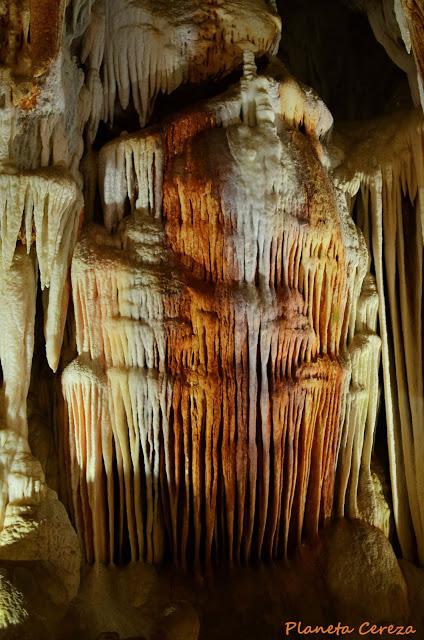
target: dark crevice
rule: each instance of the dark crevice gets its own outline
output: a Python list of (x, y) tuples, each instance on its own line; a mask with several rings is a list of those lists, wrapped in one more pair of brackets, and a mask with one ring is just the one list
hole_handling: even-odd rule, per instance
[(410, 104), (409, 88), (406, 75), (392, 62), (373, 34), (366, 15), (355, 8), (353, 4), (339, 0), (279, 0), (277, 4), (284, 23), (279, 55), (296, 78), (314, 89), (327, 105), (336, 120), (355, 120), (372, 118), (391, 111), (405, 103)]
[[(146, 127), (153, 126), (173, 115), (188, 108), (195, 108), (196, 104), (221, 95), (232, 86), (238, 83), (242, 75), (242, 68), (240, 65), (235, 71), (213, 82), (206, 82), (198, 84), (183, 84), (170, 94), (159, 94), (155, 102), (153, 110)], [(141, 130), (138, 113), (130, 96), (130, 102), (126, 110), (122, 109), (117, 98), (113, 124), (100, 121), (96, 138), (93, 144), (93, 149), (98, 150), (104, 145), (125, 133), (135, 133)], [(259, 73), (265, 67), (269, 58), (265, 56), (256, 61)]]

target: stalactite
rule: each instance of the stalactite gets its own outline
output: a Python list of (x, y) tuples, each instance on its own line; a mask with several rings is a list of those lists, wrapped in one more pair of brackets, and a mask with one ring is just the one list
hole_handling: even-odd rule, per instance
[(99, 171), (105, 223), (106, 227), (110, 232), (125, 215), (125, 205), (128, 198), (131, 211), (142, 210), (156, 218), (161, 216), (163, 157), (163, 147), (160, 134), (149, 134), (135, 138), (127, 137), (122, 139), (118, 145), (108, 145), (101, 150), (99, 161)]
[(424, 175), (422, 115), (414, 112), (398, 114), (341, 134), (338, 144), (344, 149), (346, 160), (336, 171), (336, 180), (353, 197), (359, 225), (364, 228), (375, 271), (379, 302), (379, 321), (382, 344), (382, 356), (387, 427), (394, 511), (398, 534), (405, 557), (414, 557), (414, 542), (411, 535), (410, 518), (413, 524), (418, 554), (421, 563), (424, 557), (423, 516), (420, 499), (423, 483), (420, 459), (422, 452), (423, 379), (422, 294), (423, 226), (423, 197)]
[(364, 283), (358, 306), (356, 324), (356, 333), (349, 347), (352, 374), (347, 402), (338, 466), (339, 479), (338, 486), (338, 516), (360, 517), (358, 505), (359, 480), (362, 474), (362, 481), (372, 486), (371, 467), (371, 456), (373, 448), (379, 396), (379, 372), (381, 341), (380, 337), (376, 335), (377, 323), (378, 297), (373, 279), (369, 274)]
[(11, 265), (1, 269), (0, 306), (0, 355), (3, 374), (5, 403), (4, 410), (7, 428), (19, 436), (27, 438), (26, 400), (29, 388), (34, 341), (34, 329), (37, 282), (34, 251), (27, 255), (25, 249), (21, 245), (16, 252)]
[(82, 203), (81, 197), (74, 181), (64, 173), (51, 171), (22, 174), (0, 174), (0, 220), (1, 254), (3, 270), (7, 271), (12, 263), (18, 239), (29, 253), (33, 242), (35, 245), (42, 289), (50, 289), (46, 299), (46, 333), (47, 351), (50, 364), (55, 371), (59, 358), (68, 298), (69, 294), (66, 290), (66, 281), (70, 260), (75, 243)]
[[(314, 533), (332, 515), (337, 461), (344, 431), (356, 429), (355, 459), (345, 472), (353, 477), (350, 495), (355, 501), (356, 477), (362, 467), (368, 470), (375, 420), (375, 400), (369, 397), (353, 426), (345, 407), (355, 402), (357, 388), (376, 384), (379, 339), (374, 335), (376, 312), (365, 244), (350, 218), (343, 195), (335, 189), (326, 171), (327, 156), (321, 140), (333, 123), (325, 108), (292, 81), (281, 66), (278, 82), (267, 72), (258, 76), (252, 54), (245, 54), (245, 72), (241, 83), (219, 99), (214, 98), (155, 127), (108, 143), (99, 153), (99, 182), (106, 230), (91, 224), (77, 245), (71, 268), (79, 359), (67, 368), (62, 379), (69, 417), (70, 460), (71, 490), (75, 518), (90, 560), (122, 561), (126, 545), (131, 559), (159, 560), (166, 539), (177, 566), (209, 570), (213, 559), (239, 563), (254, 557), (285, 556), (290, 545)], [(110, 547), (97, 543), (90, 531), (101, 522), (109, 533)], [(93, 488), (85, 470), (100, 464), (102, 481)], [(107, 444), (100, 438), (97, 420), (108, 414)], [(97, 448), (89, 451), (85, 442), (97, 434)], [(90, 491), (109, 512), (98, 510)], [(308, 135), (298, 131), (306, 124)], [(95, 383), (90, 368), (96, 366)]]
[[(111, 430), (106, 388), (107, 382), (105, 377), (96, 366), (81, 359), (71, 364), (63, 373), (63, 385), (69, 411), (69, 420), (73, 427), (65, 440), (69, 462), (67, 470), (74, 500), (72, 506), (73, 516), (84, 544), (86, 555), (89, 561), (113, 561), (114, 530), (114, 489), (112, 477), (112, 447)], [(102, 489), (105, 482), (106, 492)], [(79, 412), (83, 420), (74, 411)]]
[(383, 0), (380, 2), (371, 2), (365, 4), (370, 24), (376, 39), (382, 45), (393, 62), (407, 74), (412, 97), (416, 105), (420, 105), (420, 93), (417, 75), (417, 69), (410, 45), (410, 35), (407, 34), (407, 29), (405, 17), (406, 2), (403, 0)]
[(402, 36), (407, 52), (413, 55), (415, 61), (417, 76), (419, 94), (421, 106), (424, 110), (424, 52), (421, 34), (422, 34), (422, 26), (424, 23), (424, 13), (422, 5), (419, 1), (415, 0), (409, 2), (406, 0), (394, 0), (394, 7), (396, 16)]
[(86, 84), (91, 96), (91, 112), (89, 126), (89, 138), (93, 140), (100, 120), (113, 122), (116, 100), (125, 111), (132, 102), (139, 116), (141, 127), (146, 124), (158, 95), (170, 93), (185, 82), (198, 83), (213, 77), (220, 77), (230, 72), (241, 63), (246, 41), (257, 55), (274, 52), (278, 45), (280, 29), (280, 20), (276, 11), (266, 1), (238, 3), (227, 2), (224, 10), (219, 1), (209, 2), (202, 7), (188, 0), (181, 0), (171, 8), (164, 3), (145, 2), (142, 6), (137, 6), (127, 0), (111, 1), (94, 3), (90, 24), (84, 35), (82, 58), (88, 69)]

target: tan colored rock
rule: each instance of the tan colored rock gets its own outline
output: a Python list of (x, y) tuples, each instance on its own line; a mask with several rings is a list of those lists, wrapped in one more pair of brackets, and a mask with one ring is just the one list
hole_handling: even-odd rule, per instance
[(146, 125), (157, 95), (170, 93), (182, 84), (202, 82), (226, 75), (241, 64), (246, 47), (259, 56), (269, 52), (275, 52), (279, 41), (281, 21), (274, 7), (265, 0), (249, 0), (241, 4), (233, 1), (209, 0), (203, 4), (190, 0), (178, 0), (171, 5), (164, 1), (148, 0), (138, 5), (125, 0), (106, 0), (94, 3), (90, 24), (84, 36), (82, 59), (88, 66), (86, 85), (91, 96), (90, 135), (93, 139), (100, 120), (113, 122), (117, 100), (124, 111), (132, 102), (138, 114), (141, 126)]
[(142, 563), (133, 563), (120, 568), (99, 564), (93, 567), (85, 567), (82, 572), (80, 591), (72, 603), (63, 622), (63, 627), (68, 633), (67, 640), (76, 636), (91, 640), (103, 633), (115, 633), (120, 638), (136, 638), (140, 636), (150, 640), (153, 627), (158, 619), (165, 602), (169, 600), (170, 583), (165, 579), (161, 579), (153, 566)]
[(358, 520), (337, 519), (321, 532), (317, 543), (306, 550), (302, 551), (302, 560), (306, 560), (306, 566), (315, 566), (322, 576), (328, 599), (333, 611), (349, 620), (359, 622), (370, 620), (376, 623), (409, 623), (410, 608), (407, 585), (392, 547), (383, 533), (378, 529)]
[(0, 535), (0, 566), (7, 567), (8, 577), (21, 597), (29, 620), (20, 620), (14, 636), (12, 624), (5, 637), (43, 640), (48, 631), (64, 613), (79, 589), (81, 553), (79, 541), (64, 507), (59, 501), (56, 494), (46, 486), (40, 463), (27, 450), (24, 438), (17, 438), (13, 432), (4, 429), (0, 431), (2, 438), (2, 456), (0, 460), (1, 488), (3, 493), (2, 516)]
[[(316, 536), (334, 515), (362, 518), (388, 534), (390, 509), (371, 463), (379, 401), (379, 370), (381, 349), (395, 520), (403, 555), (424, 561), (424, 522), (422, 297), (424, 165), (422, 113), (400, 114), (340, 131), (332, 164), (326, 145), (334, 122), (327, 106), (274, 59), (282, 28), (274, 0), (0, 0), (0, 351), (2, 382), (0, 409), (0, 566), (0, 623), (12, 637), (33, 639), (57, 631), (70, 602), (66, 625), (86, 640), (106, 633), (160, 640), (196, 640), (201, 632), (197, 595), (213, 622), (204, 589), (186, 599), (174, 594), (174, 576), (159, 576), (153, 566), (170, 557), (175, 567), (211, 575), (215, 562), (227, 566), (288, 557), (293, 548)], [(324, 618), (326, 610), (357, 620), (405, 621), (410, 612), (408, 591), (393, 551), (382, 533), (362, 522), (337, 521), (300, 555), (299, 574), (279, 566), (237, 575), (227, 593), (229, 616), (237, 610), (250, 634), (273, 631), (287, 594), (295, 610)], [(418, 0), (362, 0), (374, 33), (395, 63), (407, 73), (414, 99), (423, 98), (422, 6)], [(28, 439), (28, 389), (40, 389), (32, 362), (38, 330), (37, 314), (38, 274), (43, 292), (45, 345), (48, 364), (62, 382), (63, 404), (49, 399), (53, 423)], [(243, 66), (242, 78), (227, 90), (141, 130), (151, 119), (157, 98), (183, 88), (208, 84), (208, 89)], [(46, 466), (49, 442), (57, 445), (63, 494), (78, 536), (29, 447), (37, 443)], [(87, 565), (79, 592), (80, 543)], [(365, 240), (351, 218), (355, 211)], [(269, 608), (255, 580), (272, 601)], [(130, 132), (117, 137), (124, 121)], [(419, 586), (413, 602), (422, 602)]]
[(424, 526), (421, 514), (423, 506), (424, 468), (421, 462), (424, 445), (422, 441), (422, 417), (424, 413), (424, 362), (422, 346), (422, 281), (421, 266), (423, 259), (423, 211), (424, 177), (423, 120), (421, 111), (402, 111), (354, 126), (341, 127), (334, 141), (337, 147), (343, 150), (344, 160), (335, 171), (336, 182), (344, 190), (355, 209), (359, 227), (363, 227), (376, 275), (376, 284), (379, 301), (378, 314), (382, 348), (382, 364), (387, 438), (394, 516), (397, 532), (404, 557), (424, 563)]
[(391, 530), (393, 526), (392, 519), (392, 513), (389, 500), (388, 493), (390, 489), (384, 476), (380, 465), (373, 464), (370, 478), (368, 474), (362, 474), (360, 478), (358, 492), (358, 499), (359, 517), (364, 520), (369, 524), (380, 529), (389, 539), (393, 532)]
[(78, 590), (80, 578), (80, 547), (78, 539), (70, 523), (64, 507), (59, 501), (56, 494), (52, 490), (47, 490), (38, 504), (28, 508), (12, 508), (6, 511), (6, 518), (4, 527), (0, 535), (0, 562), (9, 561), (15, 563), (39, 563), (50, 576), (52, 583), (47, 580), (44, 586), (52, 602), (57, 607), (66, 606), (75, 596)]
[(0, 570), (0, 637), (5, 638), (5, 631), (10, 632), (14, 628), (18, 627), (27, 621), (28, 616), (28, 612), (25, 607), (26, 605), (24, 597), (6, 577), (4, 570)]

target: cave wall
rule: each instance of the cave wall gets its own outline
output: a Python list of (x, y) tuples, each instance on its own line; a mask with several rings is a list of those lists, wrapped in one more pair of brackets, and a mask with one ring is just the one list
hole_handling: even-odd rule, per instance
[[(375, 461), (377, 444), (387, 454), (396, 537), (404, 557), (424, 562), (422, 452), (423, 383), (422, 288), (424, 164), (422, 142), (422, 8), (420, 2), (392, 1), (339, 3), (323, 29), (322, 16), (329, 3), (253, 1), (163, 2), (22, 0), (0, 4), (0, 356), (2, 371), (0, 535), (7, 539), (15, 520), (56, 499), (47, 485), (56, 489), (80, 538), (83, 562), (113, 564), (141, 561), (210, 573), (212, 566), (284, 558), (334, 517), (362, 518), (391, 536), (390, 508), (382, 498)], [(356, 38), (363, 39), (365, 52), (344, 62)], [(321, 44), (337, 24), (339, 39)], [(328, 64), (336, 46), (340, 56), (334, 68)], [(365, 55), (377, 51), (368, 71)]]

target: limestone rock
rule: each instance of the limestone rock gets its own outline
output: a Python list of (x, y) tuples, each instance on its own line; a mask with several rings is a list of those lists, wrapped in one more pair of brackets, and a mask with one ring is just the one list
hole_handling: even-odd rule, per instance
[[(124, 136), (106, 145), (99, 153), (99, 175), (105, 225), (111, 236), (92, 224), (83, 235), (73, 256), (72, 274), (78, 358), (65, 369), (62, 379), (68, 418), (68, 459), (73, 515), (89, 561), (124, 561), (123, 541), (127, 531), (130, 559), (159, 562), (164, 554), (164, 539), (169, 539), (175, 565), (210, 569), (213, 556), (237, 563), (253, 556), (276, 557), (286, 554), (289, 546), (316, 532), (332, 513), (338, 456), (344, 456), (339, 504), (345, 510), (347, 482), (354, 514), (360, 468), (369, 469), (377, 407), (379, 338), (375, 335), (377, 296), (367, 269), (366, 248), (328, 174), (320, 138), (331, 124), (324, 105), (307, 98), (280, 67), (277, 81), (268, 69), (258, 75), (252, 53), (246, 52), (242, 82), (223, 95), (138, 134)], [(298, 130), (305, 121), (309, 135)], [(221, 166), (211, 170), (218, 155)], [(327, 309), (321, 318), (317, 304)]]
[(23, 596), (7, 578), (5, 570), (0, 571), (0, 637), (4, 638), (6, 633), (13, 632), (13, 628), (19, 627), (26, 622), (29, 614), (25, 607), (25, 600)]
[[(371, 122), (335, 124), (329, 107), (276, 57), (283, 25), (273, 0), (0, 0), (0, 637), (39, 640), (130, 638), (153, 640), (195, 640), (199, 637), (274, 637), (287, 615), (312, 616), (322, 623), (330, 616), (403, 623), (422, 602), (421, 572), (402, 562), (403, 574), (389, 543), (392, 506), (373, 463), (374, 448), (383, 444), (384, 425), (377, 428), (381, 395), (384, 399), (394, 522), (403, 556), (424, 563), (423, 312), (424, 166), (424, 88), (423, 6), (421, 0), (354, 0), (342, 6), (361, 8), (360, 19), (394, 63), (407, 77), (414, 108), (389, 114), (393, 101), (388, 99), (384, 115)], [(63, 505), (48, 486), (43, 467), (59, 492)], [(327, 75), (344, 81), (348, 71), (337, 57), (342, 72)]]
[[(22, 607), (27, 613), (28, 620), (20, 620), (16, 631), (16, 638), (44, 638), (47, 632), (65, 612), (79, 589), (81, 553), (78, 538), (70, 522), (65, 509), (54, 492), (47, 488), (41, 467), (25, 447), (24, 439), (9, 433), (6, 440), (7, 430), (2, 430), (3, 456), (0, 467), (2, 474), (7, 474), (8, 482), (2, 481), (4, 496), (0, 537), (0, 565), (6, 568), (8, 577), (22, 602)], [(5, 631), (6, 637), (15, 638), (12, 624), (10, 629)], [(20, 616), (20, 607), (15, 612)]]
[(80, 557), (80, 547), (78, 539), (70, 523), (64, 507), (59, 501), (56, 494), (48, 489), (38, 505), (34, 505), (31, 509), (15, 509), (13, 513), (6, 511), (5, 525), (0, 535), (0, 562), (9, 561), (15, 563), (40, 563), (46, 572), (50, 574), (53, 582), (51, 588), (45, 583), (52, 602), (58, 607), (67, 605), (76, 595), (79, 585)]
[(424, 160), (422, 140), (422, 114), (417, 111), (400, 111), (390, 116), (363, 123), (359, 126), (342, 128), (334, 142), (344, 153), (345, 159), (335, 171), (335, 180), (348, 195), (359, 224), (365, 231), (365, 238), (371, 254), (379, 300), (379, 322), (382, 345), (382, 360), (385, 410), (394, 517), (403, 555), (411, 559), (424, 557), (424, 530), (420, 515), (422, 508), (423, 466), (420, 462), (422, 419), (424, 408), (421, 293), (421, 268), (415, 269), (415, 265), (421, 265), (423, 257), (423, 212)]
[(88, 65), (87, 84), (91, 97), (90, 135), (93, 139), (100, 119), (113, 121), (117, 99), (123, 110), (127, 109), (131, 99), (139, 116), (141, 126), (145, 125), (151, 113), (154, 102), (159, 93), (170, 93), (183, 83), (197, 83), (227, 74), (242, 63), (243, 51), (246, 47), (259, 56), (269, 52), (275, 52), (279, 39), (281, 23), (278, 15), (270, 2), (264, 0), (248, 1), (241, 4), (230, 0), (224, 4), (218, 0), (209, 0), (204, 6), (191, 0), (178, 0), (170, 6), (167, 2), (148, 0), (138, 4), (123, 0), (94, 3), (89, 26), (84, 36), (82, 59)]
[(344, 616), (349, 620), (360, 622), (371, 619), (376, 623), (388, 623), (407, 624), (410, 611), (407, 585), (392, 547), (382, 532), (378, 529), (358, 520), (349, 521), (340, 519), (331, 524), (322, 531), (316, 545), (304, 551), (303, 559), (308, 566), (315, 565), (322, 576), (329, 601), (340, 616)]

